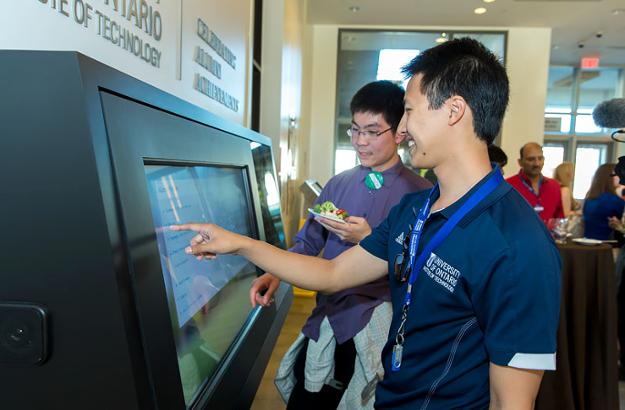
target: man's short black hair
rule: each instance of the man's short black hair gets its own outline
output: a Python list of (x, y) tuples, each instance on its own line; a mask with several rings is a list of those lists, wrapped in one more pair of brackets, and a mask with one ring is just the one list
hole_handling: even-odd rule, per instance
[(368, 112), (374, 114), (381, 114), (395, 133), (403, 115), (404, 107), (404, 92), (403, 88), (390, 81), (383, 80), (369, 83), (364, 86), (357, 91), (351, 100), (350, 107), (352, 115), (359, 112)]
[(503, 168), (508, 163), (508, 158), (504, 151), (498, 146), (493, 144), (489, 144), (487, 148), (488, 148), (488, 154), (490, 162), (495, 162)]
[(479, 42), (469, 38), (462, 38), (449, 41), (429, 49), (418, 55), (402, 69), (403, 73), (409, 76), (421, 74), (421, 91), (427, 98), (431, 109), (439, 109), (447, 99), (455, 95), (463, 97), (472, 111), (474, 120), (473, 124), (475, 132), (479, 138), (490, 144), (500, 132), (502, 122), (508, 102), (509, 94), (509, 83), (505, 69), (496, 56)]

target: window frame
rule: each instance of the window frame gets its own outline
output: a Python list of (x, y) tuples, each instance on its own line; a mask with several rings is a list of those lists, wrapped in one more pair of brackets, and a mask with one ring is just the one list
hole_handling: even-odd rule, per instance
[[(571, 89), (570, 111), (567, 113), (559, 113), (547, 110), (547, 100), (545, 103), (544, 115), (562, 114), (566, 115), (570, 115), (569, 132), (565, 132), (545, 131), (545, 139), (559, 136), (578, 137), (584, 138), (588, 137), (592, 138), (605, 136), (607, 134), (609, 135), (608, 129), (602, 128), (599, 132), (589, 133), (576, 131), (577, 117), (581, 115), (588, 115), (578, 113), (580, 103), (581, 87), (581, 82), (582, 72), (587, 71), (595, 71), (618, 70), (617, 77), (617, 81), (615, 85), (615, 95), (611, 98), (619, 98), (623, 95), (623, 91), (625, 86), (625, 66), (606, 66), (595, 69), (584, 69), (574, 66), (558, 64), (551, 64), (549, 68), (563, 68), (572, 69), (573, 82)], [(547, 90), (547, 97), (550, 91)]]
[[(348, 119), (340, 116), (340, 86), (339, 82), (340, 76), (338, 60), (340, 62), (341, 44), (341, 40), (344, 33), (406, 33), (441, 34), (445, 32), (449, 40), (453, 39), (455, 35), (479, 35), (483, 34), (494, 35), (501, 35), (503, 42), (503, 55), (501, 56), (504, 67), (506, 66), (508, 55), (508, 30), (449, 30), (442, 28), (438, 30), (419, 30), (384, 28), (369, 29), (344, 27), (338, 29), (337, 44), (337, 62), (335, 88), (335, 95), (334, 132), (332, 158), (332, 168), (333, 172), (336, 170), (337, 150), (342, 149), (353, 149), (352, 144), (339, 144), (339, 133), (345, 133), (344, 123)], [(497, 135), (496, 143), (502, 137)], [(358, 165), (357, 155), (354, 166)], [(351, 116), (348, 123), (351, 124)], [(364, 82), (361, 86), (365, 85)]]
[[(576, 160), (577, 150), (579, 146), (592, 145), (601, 145), (606, 146), (606, 162), (617, 162), (618, 149), (615, 142), (610, 138), (608, 129), (603, 129), (599, 132), (587, 133), (577, 132), (576, 128), (578, 113), (581, 90), (581, 75), (582, 71), (589, 71), (577, 67), (558, 64), (552, 64), (550, 67), (572, 68), (573, 82), (571, 87), (570, 114), (569, 132), (544, 132), (544, 140), (543, 145), (564, 145), (565, 149), (564, 154), (564, 161), (573, 162), (577, 167)], [(613, 98), (619, 98), (623, 95), (625, 86), (625, 66), (605, 66), (596, 69), (600, 71), (608, 69), (614, 69), (618, 70), (616, 85), (614, 85), (615, 91)], [(547, 100), (545, 105), (544, 116), (555, 113), (547, 110)], [(550, 174), (545, 176), (552, 177)]]

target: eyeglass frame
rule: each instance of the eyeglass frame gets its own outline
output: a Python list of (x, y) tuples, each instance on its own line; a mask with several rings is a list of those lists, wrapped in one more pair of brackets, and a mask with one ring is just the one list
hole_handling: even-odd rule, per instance
[(351, 138), (354, 138), (360, 135), (368, 139), (377, 138), (383, 134), (393, 129), (393, 127), (389, 127), (388, 129), (382, 131), (364, 130), (357, 129), (354, 134), (352, 130), (356, 129), (354, 127), (350, 127), (346, 130), (346, 134)]

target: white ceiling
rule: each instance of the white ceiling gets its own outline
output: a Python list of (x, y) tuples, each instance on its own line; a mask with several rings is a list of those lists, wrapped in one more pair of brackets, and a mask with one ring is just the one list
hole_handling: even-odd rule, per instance
[[(552, 64), (578, 64), (581, 57), (588, 55), (600, 55), (602, 65), (625, 65), (625, 0), (588, 0), (568, 1), (556, 0), (552, 1), (538, 0), (497, 0), (493, 3), (486, 4), (479, 0), (308, 0), (308, 19), (311, 24), (397, 26), (434, 26), (443, 28), (447, 26), (488, 27), (552, 27), (552, 49), (551, 60)], [(482, 15), (477, 15), (472, 12), (477, 7), (486, 7), (488, 11)], [(359, 7), (357, 12), (350, 11), (350, 7)], [(620, 13), (615, 15), (612, 11), (621, 9)], [(601, 39), (596, 36), (597, 32), (602, 34)], [(584, 44), (584, 48), (579, 48), (578, 44)]]

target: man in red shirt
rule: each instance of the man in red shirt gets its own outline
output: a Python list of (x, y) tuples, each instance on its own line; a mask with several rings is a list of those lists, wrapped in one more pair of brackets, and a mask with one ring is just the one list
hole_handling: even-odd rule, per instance
[(521, 168), (518, 174), (507, 179), (508, 182), (524, 197), (537, 213), (541, 220), (546, 223), (551, 218), (564, 218), (561, 196), (561, 189), (559, 184), (556, 180), (543, 176), (541, 172), (544, 165), (544, 157), (542, 148), (538, 143), (531, 142), (526, 144), (521, 148), (518, 163)]

